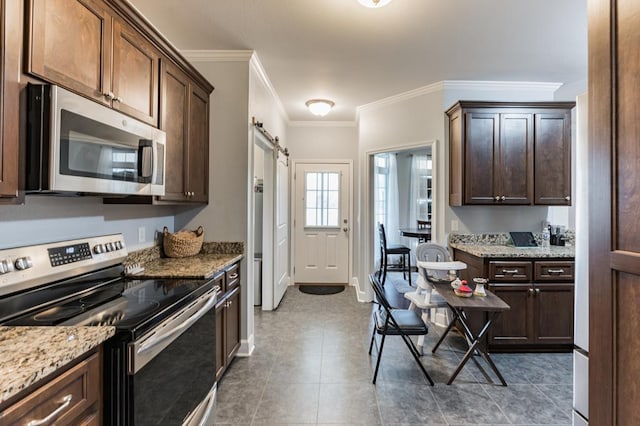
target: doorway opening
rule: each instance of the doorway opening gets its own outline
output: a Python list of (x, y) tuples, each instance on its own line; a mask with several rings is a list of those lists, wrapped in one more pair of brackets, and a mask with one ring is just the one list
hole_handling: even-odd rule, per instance
[(270, 140), (262, 131), (255, 127), (252, 131), (251, 164), (251, 185), (248, 202), (249, 206), (247, 248), (249, 264), (252, 268), (249, 278), (250, 287), (248, 309), (258, 305), (264, 310), (275, 310), (283, 298), (289, 283), (288, 192), (288, 154), (281, 149), (277, 137)]
[[(418, 243), (424, 241), (438, 241), (440, 237), (439, 232), (439, 196), (438, 163), (439, 157), (437, 140), (410, 145), (398, 146), (384, 150), (367, 152), (368, 176), (368, 199), (365, 212), (370, 212), (365, 219), (365, 241), (369, 241), (366, 267), (365, 271), (373, 271), (378, 269), (380, 260), (378, 229), (378, 223), (382, 223), (385, 227), (387, 242), (391, 244), (402, 244), (411, 248), (412, 257)], [(407, 231), (425, 227), (429, 228), (429, 235), (425, 237), (406, 237)], [(411, 258), (411, 264), (415, 266), (415, 258)], [(418, 275), (411, 275), (415, 280)]]

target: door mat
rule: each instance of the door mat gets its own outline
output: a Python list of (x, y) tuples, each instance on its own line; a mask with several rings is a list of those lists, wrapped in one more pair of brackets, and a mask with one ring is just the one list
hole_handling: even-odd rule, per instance
[(320, 295), (325, 295), (336, 294), (345, 290), (345, 286), (337, 285), (299, 285), (298, 287), (300, 291), (307, 294)]

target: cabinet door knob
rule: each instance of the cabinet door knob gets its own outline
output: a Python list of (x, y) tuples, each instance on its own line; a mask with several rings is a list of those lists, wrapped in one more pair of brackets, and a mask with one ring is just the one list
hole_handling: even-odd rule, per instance
[(570, 201), (571, 199), (571, 197), (570, 196), (566, 196), (565, 199), (566, 201)]
[(506, 197), (504, 195), (500, 197), (501, 201), (505, 201)]
[(536, 288), (535, 291), (537, 296), (540, 292), (540, 289)]
[(534, 289), (532, 288), (529, 289), (529, 294), (533, 295), (534, 293)]
[(494, 197), (495, 201), (499, 201), (500, 200), (500, 196), (498, 195), (497, 195)]
[(109, 92), (103, 92), (103, 96), (107, 98), (108, 99), (113, 99), (114, 97), (113, 93)]
[(120, 97), (118, 96), (117, 96), (112, 99), (116, 102), (118, 102), (122, 103), (123, 101), (124, 100)]

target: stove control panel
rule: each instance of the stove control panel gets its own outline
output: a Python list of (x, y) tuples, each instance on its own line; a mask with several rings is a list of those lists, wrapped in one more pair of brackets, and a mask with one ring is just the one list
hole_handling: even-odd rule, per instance
[(62, 279), (71, 277), (109, 266), (121, 264), (127, 256), (127, 252), (122, 234), (101, 236), (0, 250), (0, 296)]
[(50, 262), (53, 267), (85, 260), (93, 258), (88, 243), (80, 243), (78, 244), (52, 248), (48, 249), (48, 251)]

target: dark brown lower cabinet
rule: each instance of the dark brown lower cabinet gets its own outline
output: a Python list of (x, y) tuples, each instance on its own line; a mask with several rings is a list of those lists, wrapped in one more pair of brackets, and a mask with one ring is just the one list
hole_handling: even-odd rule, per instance
[[(573, 348), (574, 309), (574, 259), (520, 258), (514, 259), (477, 257), (460, 250), (454, 250), (454, 259), (465, 262), (469, 268), (460, 272), (460, 277), (472, 283), (473, 277), (482, 277), (489, 278), (489, 290), (505, 301), (511, 308), (500, 315), (490, 330), (486, 343), (491, 351), (523, 351), (534, 350), (567, 351)], [(471, 328), (477, 333), (485, 322), (484, 315), (472, 312), (468, 315)]]
[(240, 263), (238, 262), (226, 268), (224, 275), (220, 276), (222, 290), (224, 293), (220, 295), (219, 300), (215, 308), (216, 310), (216, 380), (220, 379), (230, 364), (240, 348), (241, 302), (241, 293), (239, 269)]
[(216, 306), (216, 380), (220, 379), (235, 356), (240, 346), (240, 288), (235, 288), (221, 299)]
[(510, 310), (503, 312), (489, 333), (489, 343), (491, 347), (498, 345), (529, 344), (534, 341), (532, 326), (533, 312), (530, 291), (531, 287), (527, 285), (517, 284), (513, 285), (507, 284), (498, 284), (489, 286), (489, 290), (506, 302), (510, 306)]
[[(93, 352), (69, 368), (63, 367), (61, 372), (55, 377), (43, 384), (39, 384), (32, 389), (28, 389), (27, 395), (7, 407), (0, 409), (0, 424), (5, 425), (49, 424), (64, 425), (102, 425), (102, 349)], [(51, 415), (49, 422), (41, 421)]]
[(573, 311), (574, 285), (570, 283), (534, 283), (532, 284), (500, 284), (490, 285), (489, 289), (511, 306), (511, 310), (503, 313), (494, 325), (489, 335), (489, 344), (491, 348), (502, 346), (508, 347), (529, 346), (561, 347), (566, 345), (568, 350), (573, 343)]

